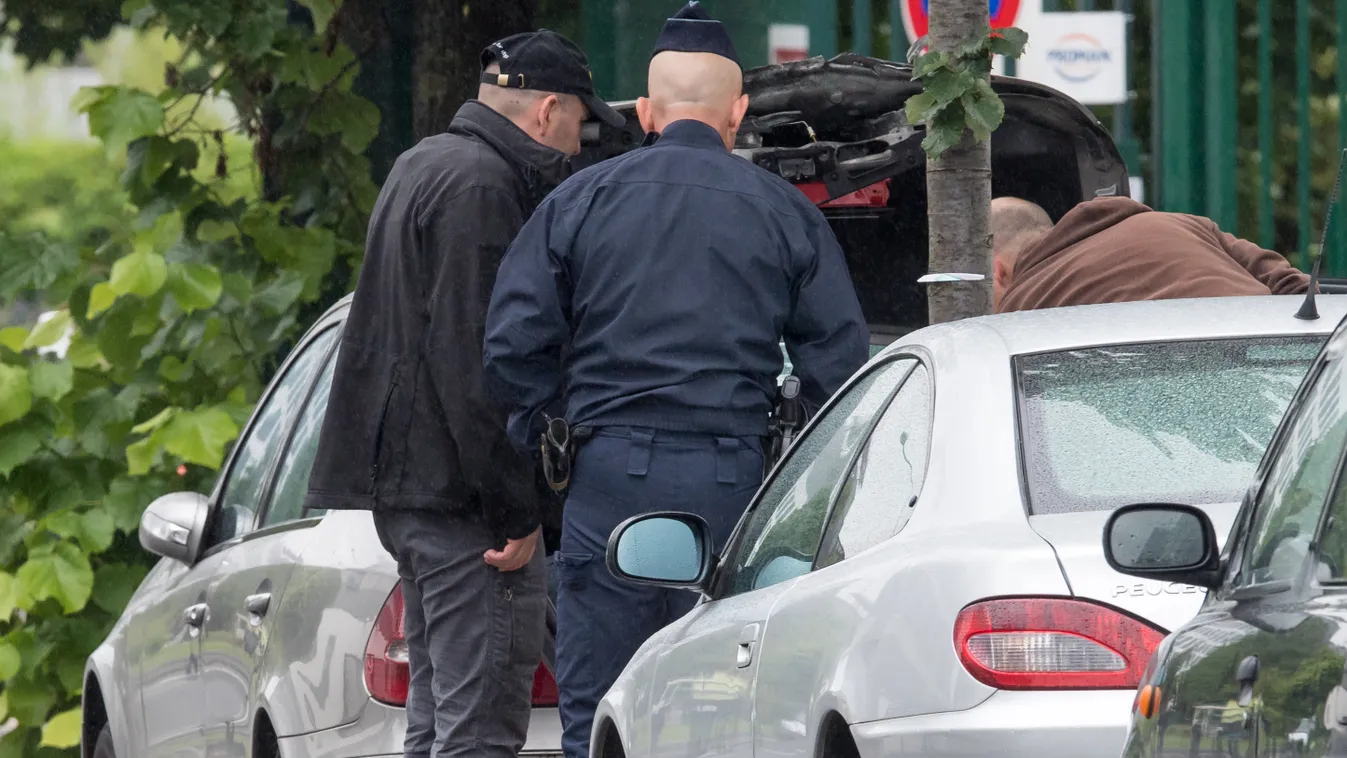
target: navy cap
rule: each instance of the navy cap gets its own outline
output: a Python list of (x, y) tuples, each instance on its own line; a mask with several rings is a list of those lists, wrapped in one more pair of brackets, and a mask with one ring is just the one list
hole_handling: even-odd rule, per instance
[(673, 17), (667, 20), (656, 43), (652, 56), (665, 51), (711, 53), (724, 57), (740, 65), (732, 40), (722, 23), (711, 18), (696, 0), (691, 0)]
[[(481, 54), (481, 82), (502, 87), (570, 94), (578, 97), (584, 102), (591, 116), (615, 127), (622, 127), (626, 120), (595, 93), (592, 74), (586, 57), (579, 47), (562, 35), (547, 29), (513, 35), (487, 46)], [(500, 73), (486, 73), (486, 68), (494, 63), (498, 65)]]

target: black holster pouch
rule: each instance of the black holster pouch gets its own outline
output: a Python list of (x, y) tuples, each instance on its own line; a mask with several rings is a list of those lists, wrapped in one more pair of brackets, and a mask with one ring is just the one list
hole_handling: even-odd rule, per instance
[(800, 383), (796, 376), (786, 376), (778, 390), (777, 397), (769, 422), (769, 433), (764, 458), (765, 463), (764, 478), (768, 475), (777, 462), (789, 449), (797, 435), (807, 421), (807, 415), (803, 402), (799, 397)]

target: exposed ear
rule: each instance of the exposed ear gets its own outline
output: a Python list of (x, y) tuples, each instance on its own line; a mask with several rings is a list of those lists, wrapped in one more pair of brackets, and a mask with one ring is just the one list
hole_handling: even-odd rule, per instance
[(652, 103), (647, 97), (639, 97), (636, 103), (636, 110), (641, 127), (645, 133), (650, 133), (655, 131), (652, 110)]
[(551, 133), (557, 120), (562, 117), (562, 108), (558, 97), (554, 94), (550, 94), (540, 99), (535, 111), (539, 133), (544, 136)]
[(733, 105), (731, 113), (731, 121), (729, 125), (732, 135), (737, 132), (746, 114), (747, 109), (749, 105), (749, 98), (747, 94), (742, 94)]
[(994, 253), (993, 260), (993, 277), (996, 285), (1003, 288), (1008, 286), (1012, 267), (1007, 261), (1005, 255)]

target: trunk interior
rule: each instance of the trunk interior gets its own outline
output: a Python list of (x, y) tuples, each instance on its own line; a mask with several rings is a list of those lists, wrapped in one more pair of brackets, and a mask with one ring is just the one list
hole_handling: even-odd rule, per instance
[[(735, 153), (788, 179), (821, 205), (847, 255), (850, 271), (875, 342), (882, 344), (928, 323), (925, 289), (916, 280), (927, 272), (927, 212), (924, 155), (919, 147), (925, 130), (908, 124), (902, 110), (907, 98), (921, 90), (911, 79), (911, 68), (861, 56), (845, 55), (830, 59), (817, 58), (749, 70), (744, 77), (751, 108), (740, 131)], [(992, 196), (1017, 196), (1039, 203), (1055, 221), (1078, 202), (1093, 196), (1128, 195), (1128, 174), (1112, 138), (1091, 113), (1077, 102), (1050, 88), (1013, 78), (993, 77), (993, 86), (1006, 105), (1006, 119), (992, 137)], [(577, 169), (637, 147), (644, 138), (631, 102), (615, 105), (629, 120), (624, 130), (590, 126), (583, 153), (576, 160)]]

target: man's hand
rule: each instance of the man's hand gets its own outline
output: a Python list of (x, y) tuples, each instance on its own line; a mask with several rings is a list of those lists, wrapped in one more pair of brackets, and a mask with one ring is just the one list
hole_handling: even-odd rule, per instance
[(489, 550), (484, 555), (485, 562), (503, 572), (509, 572), (519, 570), (528, 564), (535, 550), (541, 529), (536, 529), (533, 533), (524, 538), (515, 540), (507, 540), (506, 546), (501, 550)]

